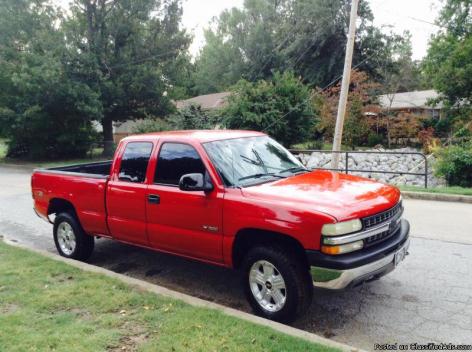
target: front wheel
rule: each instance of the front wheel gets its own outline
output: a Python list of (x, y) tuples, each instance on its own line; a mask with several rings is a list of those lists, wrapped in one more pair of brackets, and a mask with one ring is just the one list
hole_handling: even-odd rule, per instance
[(53, 232), (55, 245), (60, 255), (64, 257), (83, 261), (89, 258), (93, 251), (94, 247), (94, 238), (86, 234), (77, 220), (75, 216), (73, 216), (68, 213), (61, 213), (55, 217)]
[(249, 251), (244, 261), (243, 267), (244, 273), (244, 288), (249, 302), (256, 314), (272, 320), (286, 323), (292, 321), (308, 309), (311, 303), (313, 292), (313, 284), (307, 268), (304, 268), (301, 262), (285, 251), (276, 247), (255, 247)]

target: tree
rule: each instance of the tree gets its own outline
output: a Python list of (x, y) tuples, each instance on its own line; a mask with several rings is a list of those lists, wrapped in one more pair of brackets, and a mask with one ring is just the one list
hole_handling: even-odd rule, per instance
[(454, 130), (467, 129), (472, 132), (472, 15), (472, 0), (447, 0), (437, 22), (444, 28), (431, 40), (427, 56), (424, 63), (424, 70), (430, 78), (434, 88), (442, 94), (441, 100), (445, 106), (448, 123)]
[(71, 9), (72, 15), (65, 24), (70, 49), (68, 55), (69, 64), (68, 69), (75, 79), (86, 84), (99, 96), (102, 109), (100, 120), (102, 124), (105, 147), (104, 154), (109, 155), (113, 154), (113, 122), (134, 119), (145, 118), (149, 116), (162, 116), (172, 112), (174, 107), (171, 102), (172, 92), (179, 85), (176, 81), (183, 69), (187, 69), (188, 58), (187, 49), (190, 43), (190, 37), (180, 26), (182, 11), (180, 0), (157, 1), (153, 0), (136, 0), (132, 1), (120, 0), (75, 0)]
[(0, 30), (2, 34), (0, 41), (0, 122), (8, 136), (8, 155), (12, 157), (51, 158), (82, 156), (88, 149), (93, 138), (91, 120), (99, 116), (100, 108), (96, 94), (85, 84), (71, 80), (64, 68), (63, 62), (66, 47), (63, 32), (54, 25), (60, 20), (60, 13), (45, 1), (21, 0), (4, 0), (0, 7)]
[[(351, 76), (350, 92), (349, 93), (347, 111), (343, 136), (343, 143), (353, 148), (367, 143), (368, 137), (371, 130), (368, 118), (364, 115), (367, 113), (380, 113), (380, 108), (374, 99), (372, 99), (372, 92), (378, 89), (379, 85), (371, 81), (366, 73), (357, 70), (353, 70)], [(323, 91), (318, 91), (315, 98), (315, 102), (316, 110), (320, 117), (320, 121), (316, 128), (318, 132), (330, 141), (334, 133), (336, 118), (336, 113), (339, 99), (340, 83)]]
[(396, 38), (389, 48), (390, 52), (389, 56), (393, 59), (384, 66), (381, 81), (382, 84), (381, 89), (383, 94), (392, 94), (424, 89), (428, 87), (427, 86), (421, 72), (420, 62), (412, 60), (412, 51), (411, 34), (408, 30), (401, 35), (392, 34), (391, 36)]
[(288, 147), (299, 142), (305, 141), (309, 136), (315, 122), (310, 89), (291, 73), (287, 72), (283, 74), (275, 73), (272, 81), (261, 80), (253, 83), (242, 79), (232, 90), (232, 94), (228, 99), (228, 106), (222, 111), (227, 127), (235, 129), (246, 129), (262, 131), (266, 132)]
[(195, 104), (191, 104), (178, 110), (176, 113), (169, 117), (169, 122), (173, 128), (181, 130), (198, 129), (212, 129), (223, 123), (222, 119), (218, 110), (215, 112), (204, 110), (199, 105)]
[[(242, 77), (250, 82), (260, 79), (271, 79), (273, 72), (290, 70), (310, 85), (323, 87), (341, 75), (348, 27), (350, 0), (246, 0), (242, 9), (233, 8), (222, 13), (205, 33), (206, 42), (196, 62), (195, 87), (199, 94), (221, 91), (227, 89)], [(373, 16), (367, 2), (361, 2), (359, 13), (360, 22), (355, 45), (354, 64), (360, 64), (359, 68), (373, 77), (379, 77), (385, 64), (391, 61), (389, 48), (399, 38), (386, 35), (372, 25)]]

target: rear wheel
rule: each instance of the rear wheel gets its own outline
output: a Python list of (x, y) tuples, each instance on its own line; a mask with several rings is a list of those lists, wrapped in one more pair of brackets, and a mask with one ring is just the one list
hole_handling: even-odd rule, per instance
[(308, 309), (311, 303), (313, 291), (312, 281), (307, 268), (304, 268), (301, 262), (280, 248), (274, 247), (255, 247), (250, 250), (245, 259), (243, 264), (244, 274), (244, 285), (247, 298), (256, 314), (272, 320), (283, 322), (288, 322), (292, 321)]
[(86, 234), (77, 220), (76, 217), (68, 213), (62, 213), (57, 215), (55, 219), (53, 233), (56, 247), (60, 255), (69, 258), (83, 261), (90, 257), (94, 248), (94, 238)]

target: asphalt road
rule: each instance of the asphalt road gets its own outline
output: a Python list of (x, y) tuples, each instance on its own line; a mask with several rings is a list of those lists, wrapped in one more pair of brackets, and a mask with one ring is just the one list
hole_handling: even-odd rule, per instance
[[(310, 311), (293, 326), (351, 345), (373, 351), (375, 343), (419, 343), (436, 342), (472, 344), (472, 205), (468, 204), (405, 200), (405, 216), (412, 225), (410, 256), (392, 273), (378, 281), (341, 292), (334, 292), (317, 289)], [(239, 309), (250, 311), (240, 287), (240, 276), (233, 271), (101, 239), (97, 241), (96, 251), (91, 259), (90, 263), (139, 278), (182, 292)], [(38, 218), (33, 212), (30, 191), (30, 170), (0, 166), (0, 232), (6, 239), (49, 251), (55, 252), (51, 226)]]

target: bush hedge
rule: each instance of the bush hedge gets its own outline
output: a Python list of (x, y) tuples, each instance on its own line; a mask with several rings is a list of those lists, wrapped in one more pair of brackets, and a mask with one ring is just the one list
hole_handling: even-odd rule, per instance
[(445, 178), (449, 185), (465, 187), (472, 187), (472, 141), (459, 145), (452, 146), (440, 149), (437, 153), (438, 157), (438, 161), (436, 165), (436, 175), (445, 177)]

